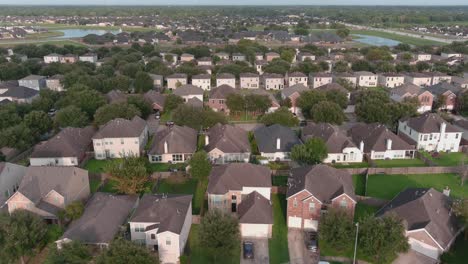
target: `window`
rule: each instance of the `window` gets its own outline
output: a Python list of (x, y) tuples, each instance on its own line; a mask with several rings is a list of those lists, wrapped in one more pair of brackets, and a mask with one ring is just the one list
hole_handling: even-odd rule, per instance
[(162, 160), (162, 156), (160, 155), (152, 155), (151, 157), (151, 161), (154, 162), (161, 162)]
[(183, 161), (183, 155), (181, 154), (173, 154), (172, 157), (172, 161)]
[(124, 139), (121, 139), (121, 144), (124, 144)]
[(298, 204), (296, 199), (294, 199), (293, 202), (293, 207), (297, 207)]
[(347, 207), (347, 201), (343, 199), (343, 200), (340, 201), (340, 207), (345, 208)]
[(315, 203), (314, 202), (310, 202), (309, 205), (309, 212), (311, 212), (315, 211), (316, 207), (315, 209)]
[(102, 145), (99, 143), (94, 144), (97, 146), (98, 146)]
[(169, 237), (167, 237), (166, 240), (166, 245), (171, 245), (171, 241)]
[(459, 133), (455, 134), (455, 138), (458, 139), (459, 138), (459, 134), (457, 134)]
[(151, 234), (151, 236), (150, 236), (152, 240), (155, 240), (156, 239), (156, 235), (155, 234)]
[(428, 139), (428, 135), (424, 135), (423, 137), (423, 141), (427, 141)]
[(135, 232), (144, 232), (145, 230), (144, 226), (141, 224), (135, 224)]

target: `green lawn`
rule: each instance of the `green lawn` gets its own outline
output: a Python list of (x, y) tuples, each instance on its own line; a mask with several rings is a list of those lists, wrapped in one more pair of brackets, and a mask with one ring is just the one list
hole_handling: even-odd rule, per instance
[[(172, 119), (172, 112), (168, 111), (164, 111), (160, 117), (160, 123), (163, 124), (167, 122), (167, 121), (171, 121)], [(167, 88), (166, 90), (168, 90)]]
[(188, 179), (181, 183), (173, 183), (166, 179), (161, 180), (158, 188), (157, 193), (181, 194), (189, 194), (193, 195), (192, 208), (193, 214), (200, 214), (202, 205), (204, 201), (204, 198), (208, 182), (204, 181), (201, 185), (198, 184), (198, 180), (194, 179)]
[(107, 165), (111, 160), (101, 160), (91, 159), (84, 165), (84, 169), (85, 169), (92, 173), (103, 173)]
[(102, 192), (110, 193), (114, 193), (118, 192), (114, 189), (114, 187), (116, 184), (116, 182), (112, 180), (107, 180), (107, 181), (102, 187), (100, 190)]
[(460, 177), (456, 174), (421, 174), (399, 175), (393, 175), (377, 174), (375, 175), (369, 175), (367, 186), (367, 195), (370, 196), (389, 200), (396, 196), (400, 192), (409, 187), (427, 188), (432, 187), (440, 191), (442, 191), (447, 185), (451, 190), (451, 196), (460, 197), (468, 197), (468, 185), (466, 182), (464, 186), (460, 186)]
[(442, 263), (453, 264), (464, 264), (467, 262), (468, 258), (468, 239), (464, 239), (464, 233), (461, 233), (457, 238), (454, 243), (449, 252), (445, 253), (441, 256)]
[(250, 113), (241, 113), (237, 114), (230, 114), (227, 118), (229, 122), (238, 123), (247, 122), (249, 123), (258, 121), (258, 116), (254, 115), (253, 115)]
[(365, 194), (365, 188), (366, 182), (365, 175), (358, 174), (354, 174), (353, 176), (352, 174), (355, 190), (355, 194), (358, 195), (364, 196)]
[(90, 185), (90, 189), (91, 193), (95, 193), (98, 189), (101, 183), (101, 181), (97, 179), (91, 179), (89, 182)]
[(354, 221), (357, 222), (366, 217), (374, 215), (378, 210), (380, 208), (364, 204), (360, 202), (359, 201), (356, 205), (355, 210)]
[(468, 156), (465, 154), (461, 152), (456, 152), (450, 153), (440, 152), (438, 157), (432, 157), (430, 153), (426, 152), (421, 153), (427, 158), (428, 158), (436, 163), (437, 165), (442, 166), (459, 166), (463, 158), (465, 159), (465, 164), (468, 164)]
[(269, 241), (269, 251), (270, 263), (273, 264), (285, 263), (289, 262), (289, 258), (288, 243), (287, 235), (288, 231), (286, 221), (286, 204), (285, 195), (281, 194), (272, 194), (273, 212), (274, 222), (272, 230), (272, 237)]
[(185, 169), (187, 166), (187, 164), (183, 163), (177, 163), (173, 164), (167, 163), (149, 163), (147, 166), (148, 171), (152, 173), (153, 172), (167, 172), (171, 170), (169, 169), (176, 169), (180, 171)]
[(369, 166), (370, 165), (366, 162), (360, 162), (356, 163), (349, 163), (345, 164), (341, 163), (337, 163), (330, 165), (336, 168), (368, 168)]
[(275, 186), (287, 186), (288, 178), (288, 176), (280, 175), (276, 176), (272, 176), (272, 185)]
[(394, 40), (404, 43), (417, 46), (432, 45), (445, 45), (445, 43), (430, 40), (423, 38), (418, 38), (390, 33), (378, 31), (370, 30), (351, 30), (351, 34), (356, 34), (373, 36), (391, 39)]
[(377, 167), (383, 168), (404, 167), (422, 167), (427, 166), (422, 160), (415, 158), (413, 159), (401, 159), (381, 160), (373, 160)]

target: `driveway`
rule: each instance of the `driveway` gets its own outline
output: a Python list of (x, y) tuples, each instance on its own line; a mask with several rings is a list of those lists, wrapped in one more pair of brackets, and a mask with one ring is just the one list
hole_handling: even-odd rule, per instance
[(240, 263), (243, 264), (269, 264), (269, 256), (268, 239), (266, 238), (243, 238), (242, 241), (249, 241), (254, 243), (254, 259), (245, 259), (243, 258), (243, 254), (242, 243), (241, 246), (241, 258)]
[(296, 229), (288, 229), (288, 243), (290, 262), (292, 264), (316, 264), (319, 262), (319, 258), (318, 254), (312, 253), (306, 249), (304, 241), (304, 231)]

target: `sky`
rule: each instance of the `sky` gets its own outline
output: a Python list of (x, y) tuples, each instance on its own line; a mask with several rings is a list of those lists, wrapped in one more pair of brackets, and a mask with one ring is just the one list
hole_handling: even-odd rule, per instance
[(220, 0), (64, 0), (60, 1), (54, 0), (0, 0), (0, 4), (9, 5), (427, 5), (468, 5), (468, 0), (382, 0), (330, 0), (326, 1), (320, 0), (238, 0), (234, 1)]

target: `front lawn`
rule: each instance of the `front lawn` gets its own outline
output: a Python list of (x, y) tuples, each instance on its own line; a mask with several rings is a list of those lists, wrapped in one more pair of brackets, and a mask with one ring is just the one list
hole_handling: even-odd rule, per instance
[(468, 156), (465, 154), (461, 152), (454, 152), (450, 153), (440, 152), (437, 157), (432, 157), (430, 153), (426, 152), (422, 152), (423, 155), (427, 158), (431, 160), (440, 166), (458, 166), (460, 165), (463, 158), (465, 159), (465, 164), (467, 164), (468, 162)]
[(465, 264), (468, 259), (468, 239), (465, 239), (465, 234), (461, 232), (457, 238), (449, 251), (445, 253), (441, 256), (442, 263), (453, 264)]
[(468, 197), (468, 185), (466, 182), (464, 186), (460, 186), (460, 177), (456, 174), (422, 174), (396, 175), (377, 174), (373, 175), (369, 175), (367, 185), (367, 195), (370, 196), (389, 200), (396, 196), (400, 192), (409, 187), (426, 188), (432, 187), (441, 192), (447, 185), (451, 190), (450, 196), (461, 197)]
[(104, 173), (108, 163), (112, 161), (110, 159), (106, 160), (101, 160), (91, 159), (84, 165), (84, 169), (85, 169), (92, 173)]
[(273, 213), (274, 223), (272, 229), (272, 237), (269, 241), (269, 251), (270, 263), (274, 264), (285, 263), (289, 262), (288, 238), (287, 237), (288, 231), (286, 219), (286, 202), (285, 195), (281, 194), (272, 194), (271, 198), (273, 205)]
[(376, 167), (382, 168), (386, 168), (407, 167), (422, 167), (427, 166), (422, 160), (415, 158), (413, 159), (399, 159), (379, 160), (373, 160), (374, 164), (375, 162)]
[(157, 193), (180, 194), (188, 194), (193, 195), (192, 206), (192, 210), (193, 214), (200, 214), (203, 203), (206, 190), (208, 182), (206, 181), (202, 182), (202, 184), (199, 184), (197, 179), (188, 179), (182, 182), (172, 182), (168, 179), (161, 179), (159, 185), (157, 189)]
[(375, 214), (379, 209), (380, 208), (358, 202), (356, 205), (355, 209), (354, 220), (356, 222), (358, 222), (366, 217), (375, 215)]

